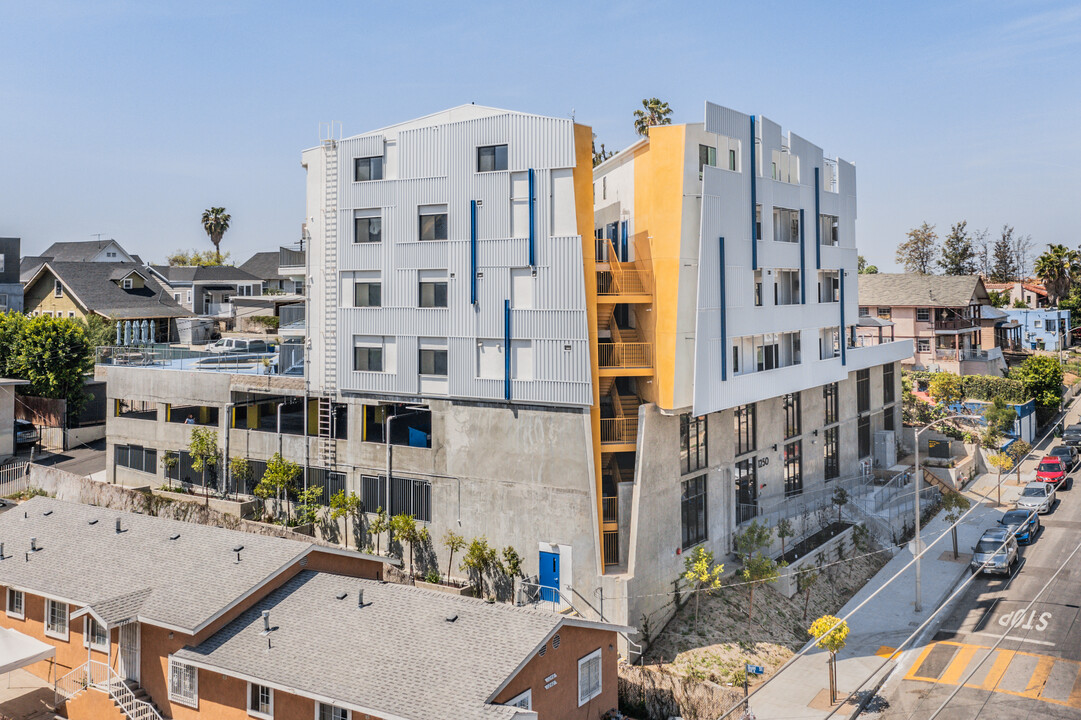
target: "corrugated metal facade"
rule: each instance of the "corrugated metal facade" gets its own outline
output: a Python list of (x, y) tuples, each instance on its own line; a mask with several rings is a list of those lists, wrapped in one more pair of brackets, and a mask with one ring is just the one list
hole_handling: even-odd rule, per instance
[[(504, 302), (511, 299), (511, 339), (531, 341), (531, 377), (511, 380), (512, 402), (590, 406), (592, 395), (581, 237), (554, 233), (556, 210), (574, 215), (573, 185), (552, 183), (553, 171), (568, 172), (575, 164), (573, 123), (568, 120), (505, 112), (459, 122), (434, 121), (431, 125), (350, 138), (339, 142), (339, 237), (338, 386), (342, 391), (413, 395), (422, 393), (418, 357), (420, 340), (443, 341), (448, 351), (447, 397), (504, 401), (504, 377), (479, 377), (478, 341), (504, 339)], [(528, 232), (513, 220), (516, 181), (531, 169), (535, 170), (535, 276), (530, 273)], [(383, 372), (354, 372), (352, 347), (356, 338), (387, 338), (395, 347)], [(447, 308), (418, 308), (421, 271), (443, 271), (447, 284)], [(424, 206), (446, 206), (448, 240), (419, 241), (419, 210)], [(380, 243), (352, 243), (355, 211), (378, 211), (382, 223)], [(477, 173), (477, 147), (507, 144), (508, 171)], [(353, 158), (385, 156), (384, 180), (353, 182)], [(381, 282), (382, 307), (352, 308), (354, 281)], [(471, 201), (477, 201), (477, 304), (471, 304)], [(520, 274), (516, 292), (529, 291), (519, 298), (512, 289), (512, 269)]]

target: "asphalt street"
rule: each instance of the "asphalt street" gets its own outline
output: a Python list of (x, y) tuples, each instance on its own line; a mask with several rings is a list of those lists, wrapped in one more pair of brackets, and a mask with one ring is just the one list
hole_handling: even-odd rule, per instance
[[(933, 717), (955, 720), (1022, 718), (1081, 718), (1081, 496), (1081, 484), (1061, 491), (1054, 510), (1040, 517), (1043, 526), (1032, 545), (1020, 547), (1021, 560), (1010, 577), (981, 576), (974, 580), (948, 611), (936, 634), (921, 645), (907, 652), (881, 693), (888, 704), (877, 717), (896, 719), (928, 720)], [(1077, 422), (1077, 407), (1070, 411), (1067, 422)], [(1021, 474), (1034, 475), (1033, 463), (1028, 463)], [(1077, 467), (1071, 476), (1080, 479)]]

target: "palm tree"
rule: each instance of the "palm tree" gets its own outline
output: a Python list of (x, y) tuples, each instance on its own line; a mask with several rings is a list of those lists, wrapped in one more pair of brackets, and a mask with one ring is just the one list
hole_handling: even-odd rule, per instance
[(1034, 272), (1045, 285), (1052, 305), (1057, 305), (1060, 299), (1068, 295), (1074, 282), (1081, 280), (1081, 253), (1059, 244), (1050, 244), (1048, 248), (1037, 260), (1034, 266)]
[(204, 211), (202, 215), (202, 224), (206, 233), (209, 237), (215, 248), (215, 254), (217, 262), (221, 264), (220, 243), (224, 234), (230, 227), (231, 216), (225, 212), (225, 207), (213, 207)]
[(649, 127), (660, 125), (671, 125), (671, 120), (670, 116), (672, 112), (667, 102), (663, 102), (656, 98), (642, 99), (643, 109), (634, 111), (635, 129), (639, 135), (648, 136)]

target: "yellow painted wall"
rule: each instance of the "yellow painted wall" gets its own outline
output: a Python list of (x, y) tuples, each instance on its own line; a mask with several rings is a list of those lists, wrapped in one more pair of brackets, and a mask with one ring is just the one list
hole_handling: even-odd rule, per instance
[(65, 286), (63, 297), (54, 297), (54, 285), (56, 278), (52, 273), (46, 271), (31, 285), (24, 291), (24, 312), (28, 314), (49, 312), (54, 317), (59, 310), (63, 317), (69, 317), (69, 312), (75, 312), (75, 318), (83, 318), (85, 314), (82, 308), (76, 304)]
[(654, 305), (652, 313), (638, 313), (636, 317), (642, 320), (640, 330), (643, 340), (653, 343), (655, 375), (653, 384), (639, 382), (639, 393), (645, 401), (670, 409), (674, 403), (675, 357), (678, 339), (677, 324), (683, 201), (683, 191), (686, 127), (681, 125), (651, 127), (649, 143), (636, 152), (634, 160), (634, 198), (635, 238), (637, 242), (648, 242), (652, 259)]

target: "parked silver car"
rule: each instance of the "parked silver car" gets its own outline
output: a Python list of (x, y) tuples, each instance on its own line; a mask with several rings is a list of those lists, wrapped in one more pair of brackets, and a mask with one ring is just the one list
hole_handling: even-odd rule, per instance
[(1018, 544), (1013, 534), (1008, 528), (993, 528), (985, 531), (981, 538), (973, 548), (973, 554), (970, 566), (973, 573), (981, 572), (990, 573), (1009, 574), (1018, 558)]
[(206, 347), (206, 351), (210, 353), (224, 354), (241, 353), (262, 353), (269, 352), (269, 348), (265, 340), (238, 338), (222, 338), (214, 343)]
[(1035, 510), (1040, 514), (1045, 514), (1050, 511), (1055, 501), (1055, 489), (1053, 484), (1042, 482), (1029, 482), (1023, 489), (1016, 506), (1019, 509)]

